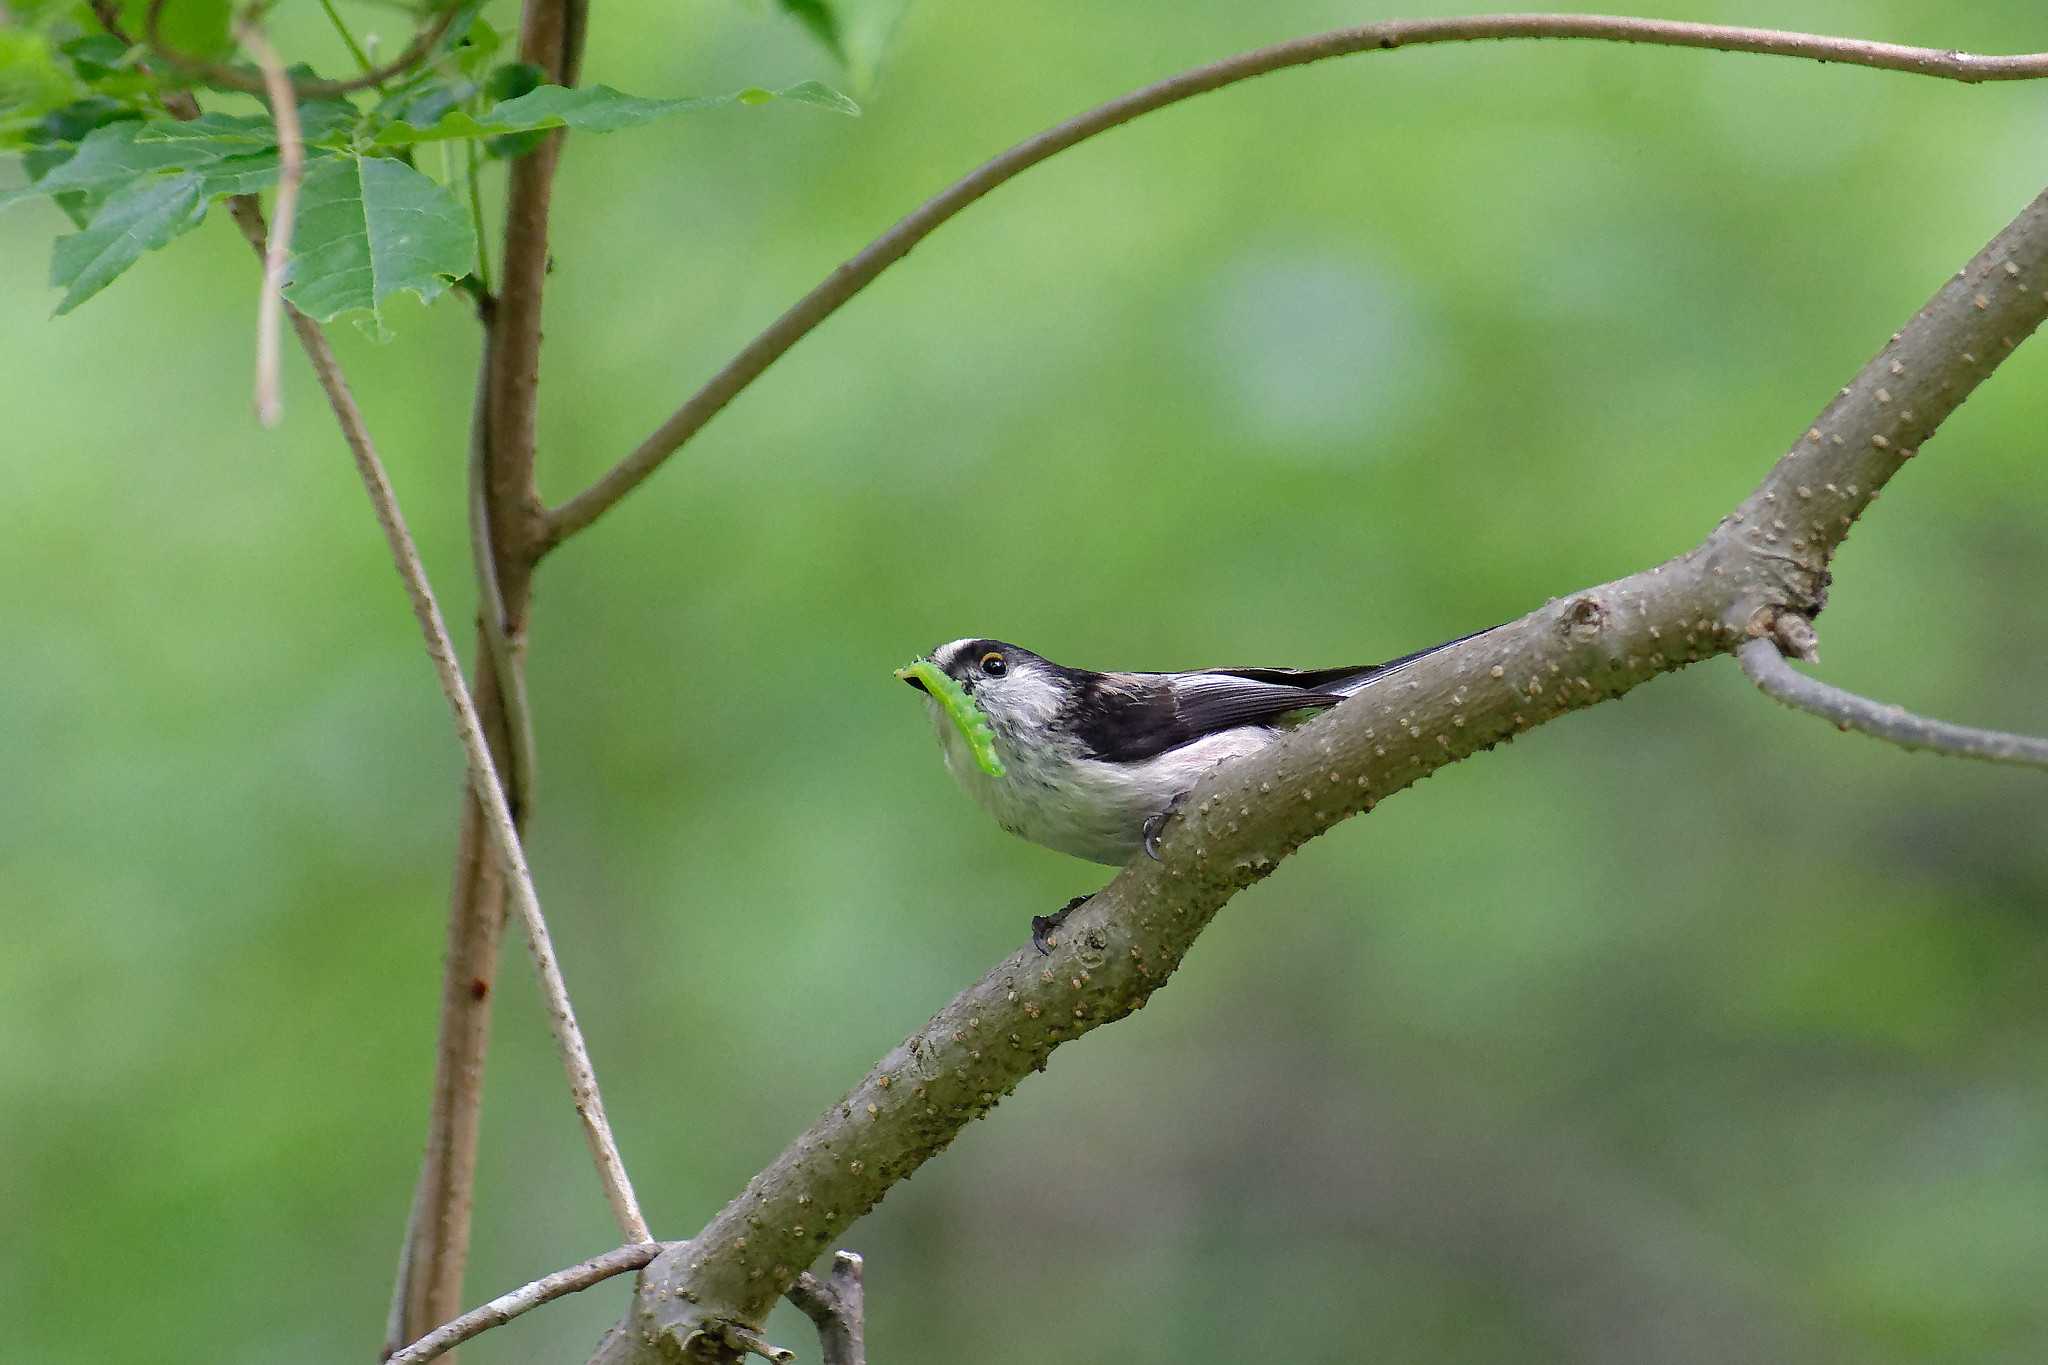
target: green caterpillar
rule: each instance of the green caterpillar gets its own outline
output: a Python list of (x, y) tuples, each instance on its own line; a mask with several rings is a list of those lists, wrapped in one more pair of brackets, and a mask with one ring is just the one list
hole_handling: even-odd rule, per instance
[(956, 680), (928, 660), (918, 660), (895, 673), (896, 678), (907, 680), (915, 679), (951, 718), (969, 747), (979, 767), (991, 777), (1004, 777), (1005, 767), (995, 751), (993, 733), (983, 712)]

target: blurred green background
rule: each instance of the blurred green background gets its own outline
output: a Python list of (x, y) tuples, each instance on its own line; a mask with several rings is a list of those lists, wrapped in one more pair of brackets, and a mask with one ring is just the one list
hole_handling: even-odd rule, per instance
[[(543, 780), (531, 851), (623, 1146), (659, 1234), (688, 1236), (870, 1063), (1101, 871), (1006, 837), (949, 785), (921, 710), (889, 670), (940, 639), (988, 633), (1081, 665), (1331, 664), (1395, 655), (1665, 558), (1702, 536), (1892, 329), (2048, 180), (2048, 94), (1731, 55), (1520, 43), (1353, 58), (1215, 94), (1085, 145), (972, 208), (799, 348), (638, 495), (542, 569), (531, 652)], [(843, 1240), (868, 1256), (870, 1350), (889, 1362), (1373, 1360), (1451, 1362), (2038, 1361), (2048, 1347), (2048, 858), (2042, 777), (1896, 752), (1767, 704), (1724, 658), (1457, 767), (1322, 840), (1231, 906), (1149, 1009), (1075, 1045)], [(179, 242), (69, 319), (47, 322), (48, 205), (0, 216), (1, 445), (10, 492), (0, 676), (0, 1268), (10, 1360), (365, 1361), (373, 1356), (422, 1136), (460, 765), (445, 713), (343, 447), (296, 354), (280, 433), (247, 416), (256, 268), (224, 221)], [(1112, 7), (1059, 0), (987, 8), (924, 2), (904, 11), (855, 122), (784, 108), (724, 110), (569, 146), (558, 204), (542, 409), (544, 489), (558, 501), (616, 459), (778, 309), (921, 198), (997, 149), (1106, 96), (1235, 49), (1384, 14), (1315, 0)], [(1958, 721), (2047, 731), (2048, 354), (2037, 340), (1970, 402), (1855, 531), (1823, 626), (1825, 678)], [(614, 1244), (522, 963), (507, 962), (490, 1071), (471, 1301)], [(399, 310), (394, 344), (335, 334), (455, 621), (469, 616), (461, 473), (475, 338), (460, 306)], [(597, 5), (586, 77), (650, 95), (849, 77), (768, 5)], [(2036, 3), (1685, 0), (1637, 10), (2003, 52), (2048, 47)], [(546, 1309), (466, 1351), (473, 1363), (580, 1360), (624, 1302), (623, 1281)], [(311, 6), (282, 27), (288, 53), (334, 64)], [(808, 1323), (782, 1309), (770, 1334), (816, 1357)]]

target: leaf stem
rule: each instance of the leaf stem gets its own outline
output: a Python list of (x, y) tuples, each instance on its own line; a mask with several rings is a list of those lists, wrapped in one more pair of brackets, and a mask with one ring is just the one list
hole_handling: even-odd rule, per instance
[(476, 259), (473, 273), (485, 296), (492, 292), (487, 239), (480, 187), (481, 159), (476, 139), (465, 139), (467, 199), (476, 240)]

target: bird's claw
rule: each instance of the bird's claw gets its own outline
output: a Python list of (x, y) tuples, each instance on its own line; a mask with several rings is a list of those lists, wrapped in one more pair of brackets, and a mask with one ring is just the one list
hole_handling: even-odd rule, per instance
[(1142, 844), (1144, 853), (1155, 862), (1161, 861), (1159, 851), (1159, 837), (1167, 821), (1174, 816), (1187, 796), (1187, 791), (1175, 795), (1164, 808), (1147, 817), (1142, 828)]
[(1042, 955), (1049, 955), (1057, 940), (1049, 936), (1062, 926), (1072, 911), (1091, 898), (1087, 894), (1072, 899), (1063, 908), (1051, 915), (1033, 915), (1032, 920), (1032, 943)]

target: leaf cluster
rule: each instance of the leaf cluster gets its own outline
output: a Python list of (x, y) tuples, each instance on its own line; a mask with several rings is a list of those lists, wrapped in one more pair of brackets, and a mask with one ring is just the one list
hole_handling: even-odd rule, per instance
[[(346, 314), (382, 338), (386, 302), (403, 291), (429, 302), (456, 282), (480, 282), (480, 178), (488, 164), (527, 154), (554, 128), (606, 134), (687, 112), (781, 101), (857, 115), (853, 100), (813, 80), (776, 90), (750, 87), (715, 96), (646, 98), (601, 85), (572, 89), (543, 83), (535, 68), (502, 59), (506, 38), (480, 16), (481, 0), (467, 0), (417, 66), (359, 94), (302, 102), (297, 109), (306, 164), (285, 294), (297, 308), (324, 322)], [(17, 158), (26, 184), (0, 194), (0, 207), (41, 197), (53, 201), (77, 230), (54, 241), (50, 282), (64, 291), (56, 311), (65, 314), (98, 293), (144, 256), (198, 226), (214, 202), (273, 188), (283, 171), (276, 122), (259, 102), (216, 86), (132, 38), (145, 32), (146, 0), (103, 0), (98, 12), (77, 0), (34, 0), (0, 31), (0, 155)], [(233, 63), (227, 0), (180, 0), (162, 10), (157, 36), (180, 53)], [(196, 95), (231, 106), (193, 114)], [(438, 176), (419, 154), (439, 143)], [(296, 82), (318, 78), (301, 64), (289, 70)]]

